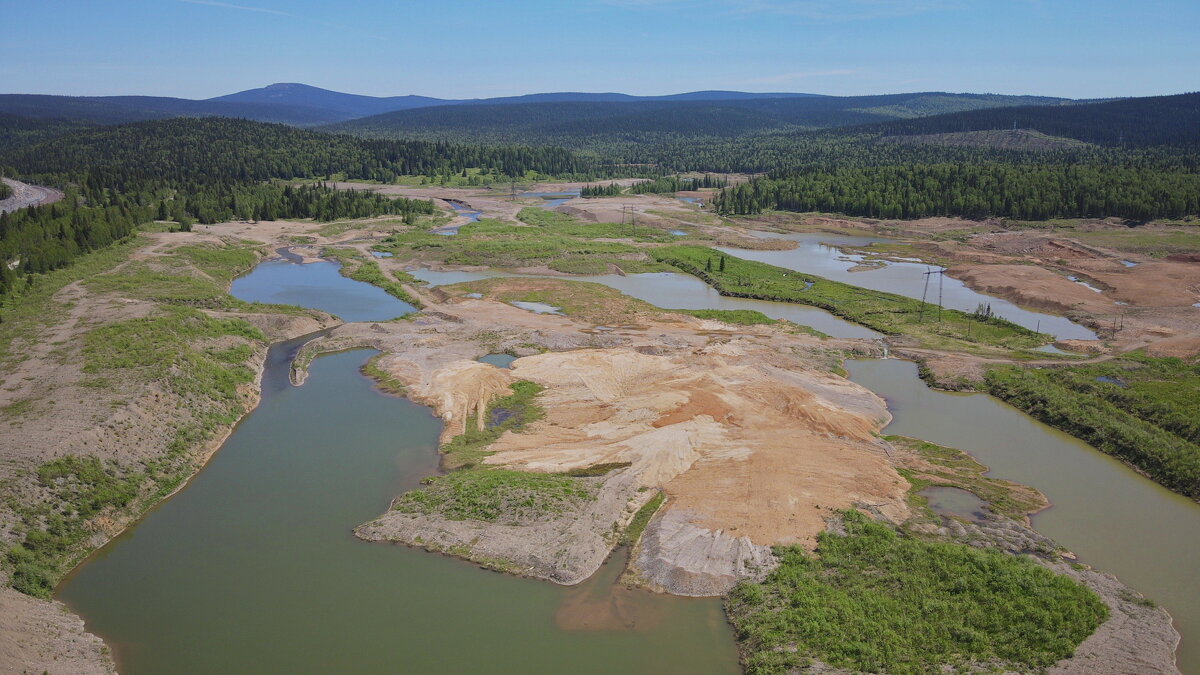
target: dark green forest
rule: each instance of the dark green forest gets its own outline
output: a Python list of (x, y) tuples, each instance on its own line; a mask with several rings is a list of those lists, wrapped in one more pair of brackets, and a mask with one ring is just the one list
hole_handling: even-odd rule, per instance
[(714, 203), (721, 214), (753, 214), (769, 209), (833, 212), (878, 218), (917, 218), (929, 216), (1004, 217), (1033, 220), (1067, 217), (1120, 217), (1141, 221), (1200, 213), (1200, 173), (1148, 167), (1111, 166), (1097, 163), (1021, 164), (989, 161), (977, 164), (921, 163), (815, 170), (757, 180), (721, 191)]

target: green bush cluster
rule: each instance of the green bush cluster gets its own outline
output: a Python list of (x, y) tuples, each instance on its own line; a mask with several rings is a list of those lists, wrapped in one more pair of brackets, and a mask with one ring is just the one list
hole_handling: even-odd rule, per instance
[(944, 672), (944, 668), (992, 667), (1023, 672), (1045, 668), (1066, 657), (1108, 617), (1108, 608), (1092, 591), (1027, 559), (955, 543), (918, 541), (855, 511), (844, 512), (845, 534), (821, 533), (816, 556), (798, 546), (777, 548), (780, 564), (762, 583), (741, 582), (728, 597), (727, 604), (748, 673), (787, 673), (814, 660), (848, 670), (900, 674)]
[(81, 544), (92, 532), (85, 526), (89, 519), (107, 510), (127, 506), (137, 497), (139, 489), (146, 477), (143, 473), (122, 471), (115, 463), (103, 463), (98, 457), (68, 455), (42, 464), (37, 471), (38, 485), (51, 493), (51, 499), (43, 507), (18, 509), (23, 520), (18, 530), (24, 533), (22, 540), (7, 551), (5, 561), (10, 570), (10, 584), (14, 589), (32, 596), (48, 598), (58, 580), (65, 572)]
[(452, 520), (478, 520), (488, 522), (525, 522), (544, 518), (548, 515), (557, 514), (583, 501), (595, 498), (591, 490), (581, 479), (551, 474), (540, 474), (503, 469), (457, 471), (434, 479), (426, 487), (406, 493), (395, 502), (394, 509), (405, 513), (437, 514)]

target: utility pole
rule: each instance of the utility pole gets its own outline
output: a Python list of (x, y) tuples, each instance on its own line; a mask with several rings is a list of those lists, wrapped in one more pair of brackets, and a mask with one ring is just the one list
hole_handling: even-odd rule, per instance
[(923, 323), (923, 316), (925, 307), (929, 281), (929, 274), (932, 272), (925, 272), (925, 280), (919, 313), (919, 323)]

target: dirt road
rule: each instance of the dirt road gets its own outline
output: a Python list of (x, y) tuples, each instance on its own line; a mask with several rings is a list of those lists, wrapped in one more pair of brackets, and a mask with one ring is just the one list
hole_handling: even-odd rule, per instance
[(62, 199), (64, 195), (61, 191), (55, 189), (27, 184), (8, 178), (0, 178), (0, 180), (12, 189), (12, 194), (9, 198), (0, 200), (0, 213), (4, 213), (30, 206), (54, 203)]

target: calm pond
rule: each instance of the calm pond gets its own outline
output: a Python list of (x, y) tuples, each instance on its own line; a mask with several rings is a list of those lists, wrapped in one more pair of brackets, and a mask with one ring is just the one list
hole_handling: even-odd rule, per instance
[[(386, 510), (392, 497), (437, 471), (437, 441), (442, 423), (425, 407), (379, 393), (357, 369), (374, 352), (359, 350), (317, 358), (305, 386), (292, 388), (288, 380), (289, 363), (302, 339), (271, 348), (260, 406), (244, 419), (214, 458), (187, 487), (86, 561), (59, 588), (58, 595), (113, 647), (122, 674), (163, 673), (473, 672), (478, 673), (578, 672), (666, 672), (737, 673), (738, 666), (732, 638), (719, 600), (677, 598), (614, 587), (620, 556), (586, 582), (573, 588), (499, 574), (447, 557), (403, 547), (366, 543), (353, 538), (351, 529)], [(306, 273), (272, 278), (293, 280), (304, 289), (352, 280), (324, 274), (320, 263), (293, 267)], [(322, 306), (343, 316), (356, 315), (358, 298), (349, 298), (349, 306)], [(304, 290), (280, 288), (294, 302), (305, 300)], [(381, 311), (369, 321), (405, 313)]]
[(862, 256), (845, 253), (836, 246), (864, 246), (872, 242), (890, 242), (887, 238), (850, 236), (818, 233), (782, 234), (754, 232), (761, 237), (797, 241), (798, 249), (771, 251), (716, 247), (730, 255), (816, 275), (832, 280), (875, 290), (894, 293), (918, 299), (924, 295), (928, 302), (937, 303), (940, 282), (944, 307), (973, 312), (981, 303), (991, 305), (993, 313), (1028, 328), (1051, 334), (1061, 339), (1096, 339), (1094, 332), (1063, 317), (1023, 309), (1006, 300), (981, 294), (968, 288), (963, 282), (945, 275), (931, 274), (927, 290), (925, 273), (932, 268), (922, 263), (889, 262), (876, 269), (852, 272), (848, 271), (862, 263)]
[(252, 272), (233, 281), (230, 293), (243, 300), (254, 302), (290, 304), (322, 310), (338, 316), (347, 321), (382, 321), (414, 311), (414, 307), (393, 297), (378, 287), (344, 277), (340, 273), (340, 264), (332, 262), (316, 262), (305, 264), (297, 264), (288, 260), (270, 260), (259, 264)]

